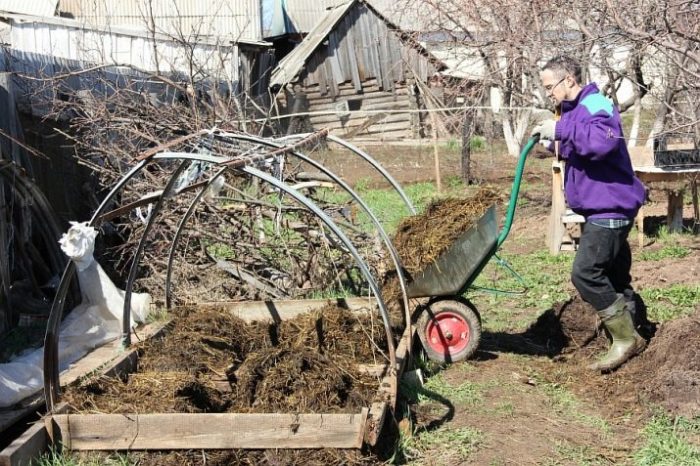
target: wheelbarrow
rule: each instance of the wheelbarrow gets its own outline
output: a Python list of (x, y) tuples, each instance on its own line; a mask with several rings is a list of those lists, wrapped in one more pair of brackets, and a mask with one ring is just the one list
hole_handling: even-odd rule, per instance
[(426, 298), (417, 310), (416, 330), (423, 347), (430, 359), (441, 362), (453, 362), (468, 358), (474, 354), (478, 347), (481, 336), (481, 323), (478, 311), (463, 295), (471, 286), (488, 262), (496, 253), (507, 237), (512, 225), (526, 157), (539, 138), (536, 134), (528, 142), (520, 153), (503, 228), (498, 232), (495, 206), (489, 207), (479, 220), (460, 236), (432, 263), (423, 270), (415, 274), (407, 284), (406, 290), (408, 298)]

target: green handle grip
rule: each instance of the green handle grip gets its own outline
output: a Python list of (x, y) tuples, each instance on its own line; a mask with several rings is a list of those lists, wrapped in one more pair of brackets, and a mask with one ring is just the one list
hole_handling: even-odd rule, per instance
[(528, 141), (522, 150), (520, 154), (514, 178), (504, 225), (497, 240), (497, 247), (498, 249), (508, 236), (512, 225), (522, 178), (526, 157), (534, 146), (539, 140), (539, 134), (534, 134)]

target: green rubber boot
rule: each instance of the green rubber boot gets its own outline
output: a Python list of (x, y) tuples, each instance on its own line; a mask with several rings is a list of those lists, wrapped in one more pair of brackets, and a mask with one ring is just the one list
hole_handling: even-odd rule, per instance
[(642, 352), (646, 345), (646, 341), (636, 332), (630, 312), (626, 308), (624, 298), (620, 296), (617, 301), (607, 308), (598, 312), (605, 326), (612, 338), (612, 344), (606, 355), (600, 360), (588, 366), (589, 369), (596, 371), (605, 372), (613, 370), (619, 367), (634, 356)]

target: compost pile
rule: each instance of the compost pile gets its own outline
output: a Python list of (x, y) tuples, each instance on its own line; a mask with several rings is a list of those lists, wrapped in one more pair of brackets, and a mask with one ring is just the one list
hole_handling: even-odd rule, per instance
[(123, 380), (116, 378), (91, 378), (66, 393), (66, 400), (78, 410), (115, 413), (152, 412), (291, 412), (295, 413), (356, 412), (372, 403), (378, 384), (377, 378), (361, 372), (357, 364), (385, 361), (380, 353), (386, 346), (384, 329), (376, 317), (368, 315), (358, 318), (349, 311), (335, 306), (330, 306), (278, 324), (256, 323), (248, 324), (220, 309), (200, 309), (184, 308), (176, 311), (178, 315), (164, 337), (141, 345), (138, 372), (129, 375)]
[[(162, 338), (150, 340), (141, 344), (138, 371), (120, 378), (93, 377), (66, 391), (64, 398), (78, 412), (124, 413), (173, 412), (196, 413), (246, 412), (309, 413), (347, 412), (356, 413), (373, 402), (379, 385), (378, 377), (359, 370), (358, 364), (385, 362), (383, 351), (387, 348), (384, 328), (376, 315), (354, 312), (332, 305), (277, 324), (259, 322), (247, 323), (220, 308), (181, 308), (174, 311), (175, 317)], [(356, 450), (228, 450), (193, 453), (184, 451), (133, 453), (139, 464), (160, 465), (185, 464), (227, 465), (232, 464), (283, 464), (287, 465), (368, 464), (374, 462)]]
[[(644, 352), (631, 360), (616, 371), (601, 377), (590, 377), (589, 385), (605, 400), (619, 404), (618, 408), (622, 413), (643, 401), (649, 401), (662, 406), (674, 414), (691, 418), (700, 415), (700, 310), (696, 310), (694, 314), (659, 325)], [(571, 300), (557, 305), (544, 313), (519, 337), (521, 345), (518, 349), (523, 352), (533, 352), (567, 360), (580, 364), (582, 368), (607, 350), (609, 343), (593, 308), (577, 296)]]
[(393, 241), (406, 271), (411, 275), (421, 271), (436, 260), (457, 238), (479, 220), (489, 207), (500, 200), (501, 194), (494, 187), (483, 187), (472, 197), (467, 199), (451, 198), (436, 200), (429, 205), (423, 214), (409, 217), (403, 220), (399, 225)]

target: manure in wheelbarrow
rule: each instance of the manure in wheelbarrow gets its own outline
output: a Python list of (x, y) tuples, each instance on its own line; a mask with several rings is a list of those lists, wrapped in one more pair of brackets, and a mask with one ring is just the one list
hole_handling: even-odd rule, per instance
[(437, 259), (456, 239), (478, 221), (488, 208), (500, 200), (500, 193), (493, 187), (482, 187), (473, 197), (465, 199), (455, 198), (439, 199), (428, 205), (423, 214), (409, 217), (403, 220), (397, 228), (397, 232), (394, 238), (394, 243), (403, 265), (407, 272), (413, 275), (423, 270)]

